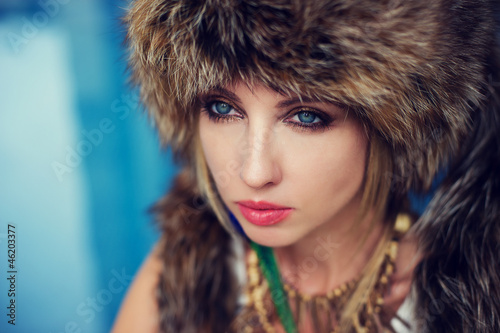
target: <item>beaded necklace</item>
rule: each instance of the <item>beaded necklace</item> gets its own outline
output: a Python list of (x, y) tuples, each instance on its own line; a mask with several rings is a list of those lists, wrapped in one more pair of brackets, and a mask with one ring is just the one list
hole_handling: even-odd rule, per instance
[[(282, 282), (272, 249), (251, 242), (251, 249), (247, 258), (247, 265), (248, 283), (246, 292), (249, 302), (248, 306), (252, 307), (258, 315), (259, 322), (263, 330), (268, 333), (277, 333), (273, 323), (279, 320), (286, 333), (297, 333), (302, 321), (309, 315), (313, 323), (316, 332), (323, 332), (338, 333), (337, 326), (343, 309), (352, 294), (357, 284), (356, 280), (346, 283), (324, 295), (313, 296), (303, 294), (296, 290), (291, 285)], [(394, 273), (394, 264), (397, 254), (399, 237), (408, 229), (410, 220), (407, 215), (398, 216), (395, 228), (397, 237), (388, 243), (382, 264), (379, 270), (379, 277), (373, 291), (365, 303), (355, 326), (357, 331), (366, 333), (387, 331), (394, 332), (390, 325), (380, 323), (380, 316), (384, 302), (383, 297), (389, 286), (389, 277)], [(256, 328), (247, 325), (243, 332), (259, 332)], [(290, 304), (294, 305), (292, 310)]]

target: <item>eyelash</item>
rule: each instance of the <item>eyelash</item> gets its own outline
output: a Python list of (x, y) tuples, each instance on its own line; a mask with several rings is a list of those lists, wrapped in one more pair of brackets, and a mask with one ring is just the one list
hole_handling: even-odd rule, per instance
[(205, 112), (208, 116), (210, 120), (216, 123), (223, 122), (228, 122), (233, 120), (237, 120), (242, 119), (239, 117), (234, 116), (236, 115), (223, 115), (219, 113), (212, 111), (212, 107), (217, 103), (224, 103), (230, 106), (232, 110), (238, 111), (232, 104), (220, 99), (216, 99), (211, 101), (205, 102), (203, 103), (202, 112)]
[[(330, 116), (320, 111), (309, 108), (300, 107), (285, 115), (284, 123), (293, 127), (298, 130), (303, 131), (318, 132), (323, 131), (331, 127), (333, 120)], [(240, 112), (232, 104), (218, 97), (215, 98), (204, 102), (202, 100), (202, 107), (201, 111), (206, 113), (208, 116), (210, 121), (217, 123), (235, 121), (242, 119), (242, 117), (233, 115), (224, 115), (214, 112), (212, 109), (216, 103), (226, 103), (233, 111)], [(320, 121), (305, 125), (305, 123), (288, 120), (304, 112), (309, 113), (317, 117)]]

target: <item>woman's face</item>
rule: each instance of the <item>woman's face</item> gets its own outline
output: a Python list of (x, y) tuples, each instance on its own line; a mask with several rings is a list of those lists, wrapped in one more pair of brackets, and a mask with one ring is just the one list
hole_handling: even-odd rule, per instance
[(303, 239), (328, 235), (335, 231), (347, 231), (357, 215), (361, 199), (367, 152), (368, 141), (360, 123), (348, 115), (344, 110), (333, 104), (286, 96), (260, 85), (250, 88), (239, 82), (235, 85), (215, 90), (201, 97), (202, 110), (199, 122), (199, 133), (204, 154), (220, 195), (227, 208), (235, 215), (248, 237), (261, 245), (276, 247), (291, 245)]

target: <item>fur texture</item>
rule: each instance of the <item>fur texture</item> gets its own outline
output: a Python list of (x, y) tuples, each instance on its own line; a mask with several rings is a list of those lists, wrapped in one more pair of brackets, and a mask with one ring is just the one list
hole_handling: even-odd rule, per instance
[[(186, 131), (194, 121), (196, 97), (199, 93), (241, 78), (248, 82), (258, 81), (284, 92), (337, 101), (350, 108), (393, 147), (393, 159), (396, 165), (394, 177), (403, 191), (412, 186), (420, 188), (430, 183), (439, 165), (456, 150), (469, 126), (474, 107), (484, 105), (486, 62), (494, 37), (493, 0), (443, 0), (429, 1), (415, 0), (297, 1), (285, 0), (239, 1), (235, 0), (183, 1), (150, 0), (137, 2), (127, 18), (130, 23), (129, 39), (132, 50), (131, 64), (136, 81), (140, 83), (144, 100), (156, 118), (163, 137), (179, 152), (187, 152), (193, 138)], [(187, 126), (178, 126), (180, 116)]]
[(426, 211), (415, 225), (424, 257), (415, 274), (414, 285), (417, 295), (419, 332), (500, 332), (500, 244), (500, 146), (498, 135), (500, 128), (498, 74), (494, 14), (499, 0), (320, 0), (310, 1), (288, 0), (139, 0), (133, 4), (126, 19), (131, 56), (130, 63), (134, 81), (140, 85), (142, 98), (155, 120), (163, 139), (186, 164), (186, 171), (180, 176), (174, 191), (156, 207), (163, 233), (165, 268), (162, 273), (158, 296), (163, 330), (167, 332), (222, 332), (234, 314), (236, 295), (228, 261), (230, 237), (207, 209), (193, 206), (193, 199), (199, 195), (193, 176), (192, 162), (197, 114), (197, 95), (217, 86), (223, 86), (239, 79), (262, 83), (281, 92), (342, 103), (390, 147), (394, 170), (389, 179), (395, 196), (405, 196), (409, 189), (427, 189), (439, 168), (450, 162), (449, 172)]
[(173, 188), (168, 195), (154, 206), (153, 211), (157, 216), (162, 235), (160, 249), (160, 253), (164, 266), (158, 287), (157, 299), (160, 311), (160, 326), (163, 332), (225, 332), (233, 320), (237, 297), (236, 285), (230, 263), (232, 250), (230, 245), (229, 236), (196, 191), (193, 191), (195, 181), (193, 176), (184, 170), (177, 178)]
[[(500, 332), (500, 174), (500, 102), (499, 85), (495, 84), (491, 88), (491, 103), (485, 112), (475, 112), (473, 122), (474, 128), (463, 147), (460, 156), (451, 168), (448, 176), (438, 190), (427, 209), (416, 226), (420, 241), (420, 248), (426, 255), (416, 271), (414, 282), (418, 297), (418, 309), (428, 309), (418, 313), (422, 332), (464, 332), (468, 333), (487, 332)], [(492, 82), (500, 82), (500, 76), (491, 76)], [(498, 73), (499, 66), (495, 66), (490, 73)], [(500, 59), (492, 59), (493, 64)]]

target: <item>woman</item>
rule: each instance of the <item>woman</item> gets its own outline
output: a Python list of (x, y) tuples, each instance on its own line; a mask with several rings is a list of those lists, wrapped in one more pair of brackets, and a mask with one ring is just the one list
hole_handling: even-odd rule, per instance
[[(155, 206), (163, 236), (136, 278), (115, 325), (114, 332), (383, 332), (387, 331), (442, 332), (500, 332), (499, 234), (500, 171), (498, 65), (495, 35), (496, 1), (233, 1), (138, 1), (133, 4), (126, 19), (134, 80), (140, 85), (142, 98), (154, 118), (162, 138), (185, 166), (169, 194)], [(408, 203), (410, 190), (420, 194), (429, 189), (439, 170), (444, 176), (424, 213), (418, 216)]]

